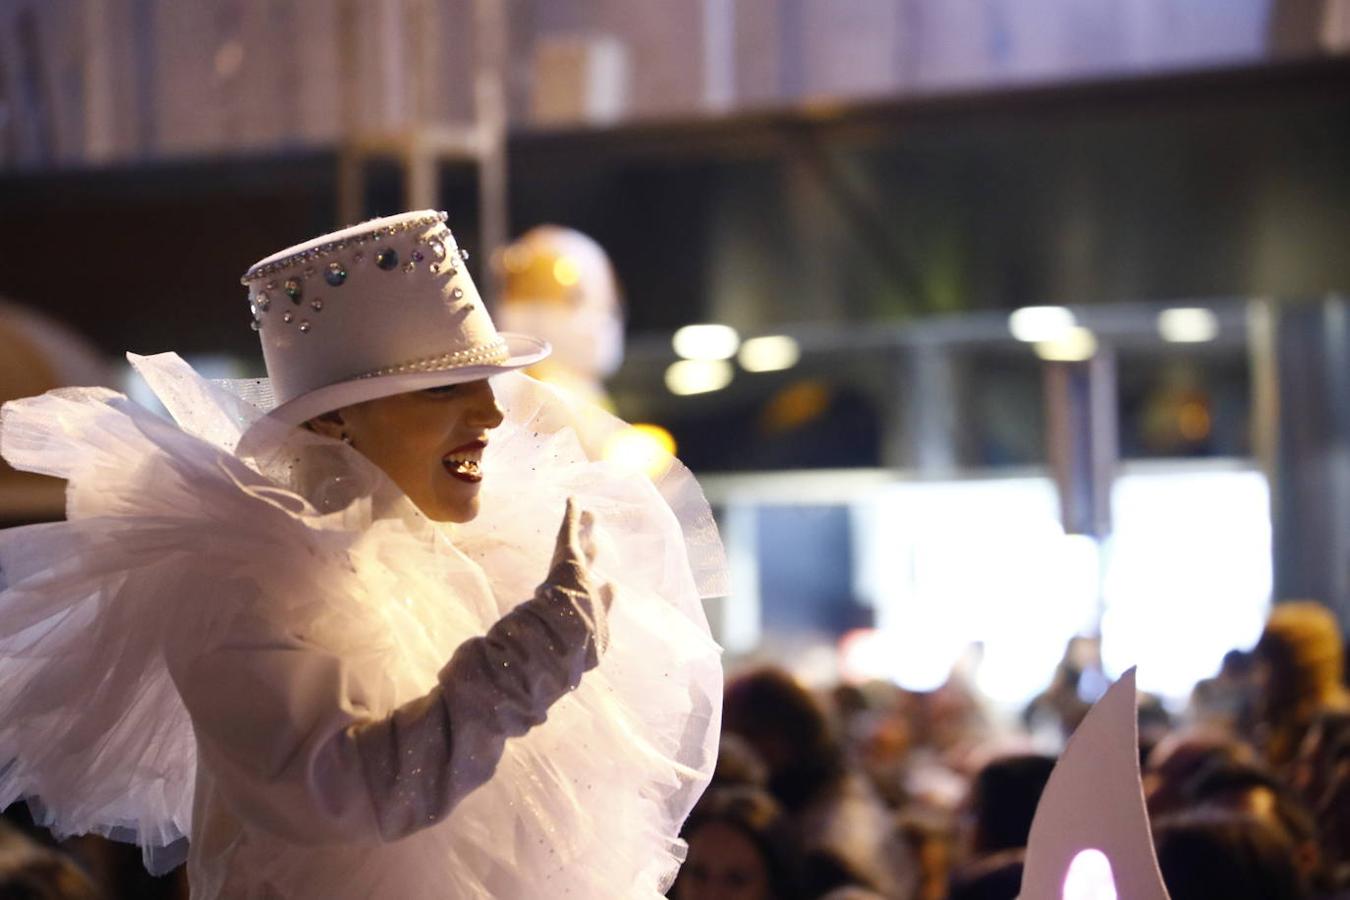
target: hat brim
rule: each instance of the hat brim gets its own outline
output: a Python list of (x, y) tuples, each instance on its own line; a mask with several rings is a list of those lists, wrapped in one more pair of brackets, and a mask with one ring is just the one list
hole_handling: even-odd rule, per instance
[(259, 441), (264, 431), (275, 433), (276, 425), (294, 427), (326, 413), (351, 405), (394, 395), (480, 380), (531, 366), (545, 359), (551, 353), (551, 346), (543, 340), (517, 333), (502, 332), (498, 335), (507, 343), (508, 358), (500, 363), (465, 366), (434, 371), (404, 373), (352, 379), (313, 390), (277, 406), (247, 429), (239, 441), (237, 452), (244, 456), (259, 449)]

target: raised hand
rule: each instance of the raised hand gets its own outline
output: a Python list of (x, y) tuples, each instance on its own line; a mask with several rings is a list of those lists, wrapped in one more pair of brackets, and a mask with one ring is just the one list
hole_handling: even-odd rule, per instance
[(593, 608), (597, 600), (604, 611), (609, 611), (613, 598), (613, 585), (606, 583), (597, 585), (591, 569), (598, 553), (594, 530), (595, 518), (593, 512), (580, 510), (574, 499), (569, 497), (557, 538), (549, 572), (541, 588), (557, 588), (569, 594), (579, 595), (575, 599)]

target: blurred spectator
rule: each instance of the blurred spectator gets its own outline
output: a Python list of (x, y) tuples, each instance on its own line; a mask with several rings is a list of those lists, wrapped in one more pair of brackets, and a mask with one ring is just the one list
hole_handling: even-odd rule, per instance
[(1350, 897), (1350, 758), (1343, 757), (1323, 799), (1315, 809), (1322, 830), (1324, 851), (1326, 856), (1325, 867), (1330, 885), (1340, 892), (1337, 897)]
[(1027, 705), (1022, 714), (1023, 726), (1034, 735), (1051, 734), (1055, 738), (1053, 746), (1060, 747), (1079, 725), (1099, 693), (1102, 685), (1092, 685), (1094, 689), (1084, 696), (1087, 685), (1083, 684), (1084, 669), (1094, 664), (1096, 649), (1087, 639), (1077, 637), (1070, 640), (1052, 678), (1050, 685)]
[(1334, 712), (1321, 715), (1314, 719), (1299, 749), (1291, 776), (1291, 784), (1311, 807), (1319, 806), (1335, 778), (1338, 767), (1350, 760), (1350, 712)]
[(1229, 730), (1246, 730), (1252, 723), (1255, 661), (1253, 654), (1234, 648), (1224, 655), (1219, 671), (1215, 676), (1198, 682), (1193, 689), (1189, 704), (1189, 717), (1196, 724)]
[(1155, 824), (1155, 840), (1159, 865), (1172, 900), (1303, 900), (1309, 896), (1293, 861), (1293, 848), (1278, 829), (1253, 817), (1231, 812), (1205, 811), (1165, 818)]
[(899, 715), (887, 715), (879, 712), (856, 720), (853, 738), (857, 766), (867, 778), (883, 802), (893, 809), (899, 808), (909, 799), (906, 785), (908, 766), (912, 745), (908, 723)]
[(1350, 713), (1331, 713), (1318, 717), (1311, 726), (1300, 749), (1292, 783), (1307, 802), (1319, 826), (1325, 869), (1331, 885), (1345, 893), (1339, 896), (1350, 895)]
[(1170, 734), (1174, 726), (1172, 717), (1159, 697), (1141, 692), (1138, 696), (1138, 739), (1141, 764), (1151, 754), (1152, 750)]
[(724, 732), (720, 738), (718, 757), (711, 783), (711, 788), (724, 787), (765, 787), (768, 779), (768, 769), (749, 743), (737, 735)]
[(1323, 713), (1350, 711), (1350, 697), (1343, 683), (1344, 669), (1343, 639), (1335, 615), (1323, 605), (1312, 602), (1288, 602), (1277, 605), (1271, 613), (1255, 651), (1259, 697), (1258, 711), (1264, 750), (1268, 760), (1281, 774), (1290, 766), (1311, 724)]
[(66, 856), (54, 850), (41, 846), (8, 824), (0, 823), (0, 900), (98, 900), (101, 895), (87, 876)]
[(819, 701), (782, 670), (759, 669), (732, 680), (725, 691), (723, 729), (748, 741), (768, 767), (768, 790), (784, 808), (794, 839), (803, 850), (803, 885), (811, 897), (845, 886), (866, 887), (890, 897), (909, 896), (915, 875), (907, 849), (892, 825), (890, 815), (864, 780), (845, 766), (843, 750)]
[(928, 810), (916, 811), (901, 815), (898, 827), (918, 868), (918, 884), (913, 900), (944, 900), (947, 896), (949, 875), (951, 870), (955, 844), (953, 829), (949, 818)]
[(873, 680), (864, 685), (841, 685), (832, 692), (833, 703), (849, 753), (847, 761), (866, 777), (881, 800), (892, 809), (898, 809), (909, 799), (906, 787), (908, 764), (913, 748), (913, 730), (906, 702), (908, 698), (893, 684)]
[(1143, 774), (1144, 789), (1149, 812), (1154, 818), (1184, 809), (1190, 803), (1189, 789), (1193, 780), (1206, 769), (1219, 763), (1247, 763), (1255, 761), (1255, 753), (1247, 746), (1223, 733), (1208, 729), (1198, 729), (1193, 731), (1173, 732), (1155, 746), (1146, 759)]
[(1292, 788), (1282, 783), (1267, 770), (1255, 764), (1216, 760), (1196, 775), (1187, 791), (1193, 807), (1222, 809), (1246, 815), (1261, 821), (1279, 831), (1291, 845), (1293, 862), (1305, 884), (1320, 886), (1320, 852), (1316, 827), (1309, 812)]
[(977, 663), (978, 648), (973, 647), (954, 667), (946, 682), (936, 690), (922, 696), (926, 715), (924, 736), (930, 746), (952, 761), (957, 761), (974, 753), (993, 736), (994, 729), (984, 695), (975, 687), (973, 670)]
[(1017, 755), (998, 758), (988, 763), (976, 776), (971, 788), (968, 802), (969, 826), (968, 844), (972, 858), (1025, 847), (1037, 805), (1055, 764), (1054, 758), (1038, 755)]
[(798, 877), (793, 867), (797, 861), (784, 818), (778, 805), (767, 793), (753, 787), (723, 787), (712, 789), (702, 798), (684, 827), (683, 835), (689, 846), (688, 858), (681, 870), (672, 895), (677, 900), (792, 900), (798, 896)]
[(1024, 850), (1018, 849), (996, 853), (975, 861), (957, 870), (952, 877), (948, 900), (1016, 900), (1020, 893), (1024, 862)]

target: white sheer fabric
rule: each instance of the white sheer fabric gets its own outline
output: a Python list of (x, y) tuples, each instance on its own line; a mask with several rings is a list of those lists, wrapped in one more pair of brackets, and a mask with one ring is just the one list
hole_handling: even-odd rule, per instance
[[(306, 433), (279, 430), (269, 452), (243, 461), (232, 448), (262, 410), (167, 355), (132, 359), (178, 422), (172, 425), (109, 390), (69, 390), (8, 404), (0, 421), (0, 450), (15, 467), (69, 478), (68, 521), (0, 532), (0, 804), (25, 796), (57, 833), (100, 832), (142, 843), (152, 865), (167, 866), (189, 835), (194, 898), (658, 897), (683, 856), (677, 829), (712, 773), (720, 709), (721, 669), (699, 599), (725, 591), (725, 563), (713, 520), (695, 481), (676, 461), (657, 483), (595, 460), (594, 450), (624, 424), (594, 409), (577, 407), (521, 374), (493, 380), (507, 418), (487, 449), (481, 516), (452, 530), (426, 522), (358, 453)], [(546, 573), (567, 496), (595, 514), (600, 547), (594, 574), (616, 585), (604, 654), (590, 644), (595, 622), (535, 588)]]

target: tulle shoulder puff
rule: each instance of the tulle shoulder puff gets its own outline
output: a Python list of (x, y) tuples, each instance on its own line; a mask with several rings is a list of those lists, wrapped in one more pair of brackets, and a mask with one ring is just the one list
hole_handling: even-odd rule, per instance
[[(209, 438), (227, 438), (210, 420), (226, 418), (235, 403), (175, 357), (165, 357), (151, 375), (159, 388), (175, 379), (195, 386), (193, 398), (184, 387), (160, 395), (181, 410), (194, 409), (202, 434), (188, 432), (113, 391), (91, 388), (64, 389), (6, 404), (0, 414), (0, 451), (14, 468), (67, 479), (67, 521), (0, 531), (0, 807), (26, 797), (38, 820), (59, 835), (97, 833), (141, 844), (153, 870), (180, 863), (190, 822), (196, 756), (191, 726), (164, 661), (164, 643), (204, 637), (199, 628), (229, 616), (231, 601), (258, 598), (257, 582), (278, 577), (277, 558), (342, 553), (343, 529), (335, 528), (303, 498), (268, 479)], [(190, 620), (194, 634), (180, 631)]]

